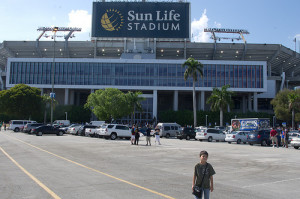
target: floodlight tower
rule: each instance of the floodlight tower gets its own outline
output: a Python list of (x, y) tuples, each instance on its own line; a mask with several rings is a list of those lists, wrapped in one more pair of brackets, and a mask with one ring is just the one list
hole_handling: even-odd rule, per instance
[(66, 47), (68, 39), (72, 37), (73, 32), (77, 31), (81, 31), (81, 28), (60, 27), (41, 27), (36, 30), (41, 31), (43, 31), (37, 39), (37, 43), (41, 37), (48, 31), (54, 32), (52, 38), (54, 39), (53, 50), (53, 57), (51, 73), (51, 81), (52, 89), (50, 94), (51, 100), (51, 126), (53, 123), (53, 102), (55, 97), (54, 88), (54, 80), (55, 62), (55, 50), (56, 34), (59, 31), (69, 32), (65, 37)]

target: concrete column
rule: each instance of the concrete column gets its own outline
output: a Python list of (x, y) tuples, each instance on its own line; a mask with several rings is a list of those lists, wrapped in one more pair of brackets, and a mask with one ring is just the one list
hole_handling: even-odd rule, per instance
[(257, 92), (255, 92), (253, 96), (253, 109), (256, 113), (258, 110), (258, 105), (257, 96)]
[(154, 116), (157, 120), (157, 110), (158, 102), (157, 104), (158, 98), (157, 90), (153, 90), (153, 118)]
[(270, 62), (268, 65), (268, 75), (266, 76), (270, 77), (271, 75), (271, 66), (272, 66)]
[(231, 112), (230, 107), (230, 105), (227, 105), (227, 109), (228, 113)]
[(69, 89), (67, 88), (65, 88), (65, 94), (64, 105), (68, 105), (69, 103)]
[(242, 106), (243, 110), (242, 109), (243, 113), (246, 113), (246, 97), (247, 96), (243, 95), (242, 100), (242, 104), (243, 108)]
[(205, 92), (203, 91), (201, 91), (201, 110), (203, 110), (204, 112), (205, 108)]
[(70, 90), (70, 105), (74, 105), (74, 90)]
[(176, 90), (174, 91), (173, 104), (173, 109), (174, 111), (178, 111), (178, 91)]
[(45, 95), (44, 94), (44, 89), (43, 88), (39, 89), (41, 90), (41, 96)]
[(199, 91), (196, 95), (197, 109), (197, 111), (200, 111), (201, 109), (201, 94)]
[(248, 110), (251, 111), (252, 111), (252, 104), (251, 97), (252, 97), (250, 92), (248, 95)]

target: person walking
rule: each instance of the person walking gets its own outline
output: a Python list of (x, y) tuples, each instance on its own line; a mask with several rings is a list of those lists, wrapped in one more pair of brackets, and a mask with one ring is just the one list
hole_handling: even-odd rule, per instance
[(131, 131), (131, 144), (133, 145), (135, 142), (135, 125), (133, 125)]
[(138, 127), (136, 127), (135, 130), (135, 139), (134, 144), (137, 145), (138, 145), (139, 140), (140, 136), (140, 134), (138, 130)]
[(281, 134), (281, 143), (283, 148), (284, 148), (286, 143), (285, 142), (285, 136), (286, 132), (285, 129), (280, 129), (281, 133), (280, 136)]
[(147, 125), (146, 134), (146, 143), (147, 141), (146, 146), (148, 146), (148, 142), (151, 147), (151, 129), (149, 124)]
[(278, 149), (278, 145), (277, 132), (274, 127), (273, 127), (270, 133), (270, 137), (272, 141), (273, 149), (275, 147), (274, 144), (275, 142), (276, 144), (276, 146)]
[(155, 146), (157, 142), (160, 146), (161, 145), (160, 140), (160, 130), (161, 129), (157, 128), (155, 130)]
[(289, 140), (289, 130), (287, 129), (285, 129), (285, 147), (288, 148)]
[[(210, 195), (210, 192), (213, 192), (214, 188), (213, 183), (213, 175), (216, 174), (211, 164), (207, 162), (208, 156), (208, 152), (206, 151), (201, 151), (200, 154), (200, 162), (195, 165), (194, 172), (193, 180), (192, 184), (192, 188), (195, 199), (202, 199), (203, 194), (204, 192), (204, 199), (209, 199)], [(203, 190), (201, 194), (199, 196), (196, 192), (196, 187), (201, 189)]]
[(3, 123), (4, 131), (6, 131), (6, 125), (7, 124)]

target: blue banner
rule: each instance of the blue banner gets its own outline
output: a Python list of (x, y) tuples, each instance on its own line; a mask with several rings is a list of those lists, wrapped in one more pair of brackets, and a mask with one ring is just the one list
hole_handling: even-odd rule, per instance
[(190, 3), (178, 3), (156, 2), (93, 2), (92, 31), (92, 37), (115, 37), (148, 38), (190, 38)]

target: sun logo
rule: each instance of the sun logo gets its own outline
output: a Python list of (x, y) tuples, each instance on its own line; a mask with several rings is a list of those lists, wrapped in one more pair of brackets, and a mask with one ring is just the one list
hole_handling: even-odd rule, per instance
[(108, 31), (116, 31), (120, 30), (123, 25), (124, 21), (124, 19), (121, 13), (116, 9), (110, 9), (105, 11), (107, 12), (102, 16), (101, 20), (101, 24), (104, 29)]

